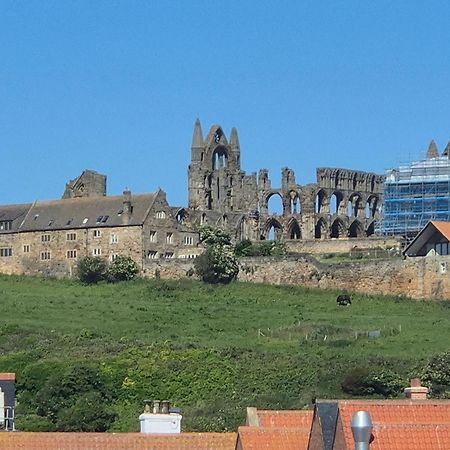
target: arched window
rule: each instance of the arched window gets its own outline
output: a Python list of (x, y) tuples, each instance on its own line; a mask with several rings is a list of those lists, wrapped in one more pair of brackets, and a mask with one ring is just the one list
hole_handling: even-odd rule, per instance
[(301, 239), (301, 231), (298, 222), (295, 220), (293, 220), (290, 225), (289, 230), (289, 238), (292, 239)]
[(321, 217), (317, 223), (315, 227), (315, 238), (318, 239), (322, 239), (326, 238), (327, 228), (327, 226), (324, 220)]
[(337, 191), (331, 195), (330, 200), (330, 214), (335, 215), (335, 214), (339, 214), (339, 208), (343, 198), (343, 194)]
[(274, 194), (270, 194), (267, 198), (267, 204), (268, 214), (271, 215), (275, 214), (276, 215), (282, 215), (283, 213), (283, 204), (281, 196), (277, 193), (272, 193)]
[(300, 200), (298, 195), (295, 191), (291, 191), (289, 195), (290, 199), (290, 213), (293, 214), (297, 214), (301, 213), (301, 205)]
[(324, 208), (326, 199), (326, 195), (325, 191), (321, 190), (317, 193), (315, 200), (315, 213), (316, 213), (327, 212), (322, 210), (324, 210)]
[(268, 223), (266, 227), (265, 238), (268, 240), (272, 240), (276, 241), (281, 239), (282, 231), (282, 227), (280, 223), (276, 220), (271, 219)]
[(346, 237), (347, 234), (346, 231), (344, 223), (339, 219), (336, 219), (333, 223), (331, 227), (331, 231), (330, 236), (333, 238), (337, 238)]
[(363, 236), (363, 228), (361, 223), (357, 220), (356, 220), (350, 225), (349, 230), (349, 237), (359, 237)]
[(217, 170), (228, 167), (228, 154), (225, 148), (221, 147), (219, 147), (214, 150), (212, 157), (213, 166), (213, 170)]

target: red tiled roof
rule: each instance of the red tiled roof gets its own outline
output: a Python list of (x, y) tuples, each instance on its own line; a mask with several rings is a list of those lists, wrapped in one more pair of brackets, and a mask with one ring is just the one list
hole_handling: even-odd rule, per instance
[(244, 427), (239, 427), (238, 434), (238, 441), (242, 450), (261, 450), (265, 449), (276, 450), (307, 450), (309, 442), (310, 428), (270, 428), (250, 427), (246, 426)]
[(313, 417), (313, 410), (295, 410), (279, 411), (257, 410), (257, 414), (260, 427), (270, 427), (293, 428), (306, 428), (311, 429)]
[(450, 241), (450, 222), (442, 221), (431, 221), (431, 222), (435, 227), (446, 239)]
[(346, 446), (348, 450), (353, 449), (354, 445), (351, 429), (351, 419), (354, 412), (362, 410), (369, 412), (373, 423), (373, 433), (374, 439), (370, 446), (371, 450), (445, 450), (450, 450), (450, 402), (427, 400), (421, 401), (399, 400), (388, 400), (384, 401), (338, 401), (339, 412), (344, 431)]
[(16, 379), (16, 374), (14, 373), (0, 373), (0, 380), (3, 381), (15, 381)]
[(236, 433), (184, 433), (173, 435), (147, 435), (139, 433), (61, 433), (39, 432), (2, 432), (0, 436), (0, 449), (5, 450), (15, 450), (19, 449), (36, 450), (235, 450), (236, 440)]

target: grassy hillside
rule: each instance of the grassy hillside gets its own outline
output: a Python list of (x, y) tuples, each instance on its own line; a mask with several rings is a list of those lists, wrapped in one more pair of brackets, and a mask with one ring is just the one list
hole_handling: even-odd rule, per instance
[(337, 307), (335, 292), (239, 283), (223, 286), (210, 286), (194, 281), (141, 280), (113, 285), (84, 286), (75, 281), (0, 276), (0, 334), (1, 338), (0, 371), (16, 371), (18, 380), (18, 426), (22, 429), (77, 429), (73, 423), (89, 404), (93, 415), (104, 417), (105, 429), (135, 431), (143, 400), (149, 398), (169, 399), (184, 411), (184, 430), (215, 430), (234, 429), (243, 419), (246, 406), (281, 408), (299, 408), (307, 406), (313, 397), (344, 397), (340, 383), (355, 368), (392, 372), (403, 381), (421, 371), (428, 357), (448, 349), (448, 333), (450, 329), (449, 302), (419, 302), (404, 299), (356, 295), (350, 307)]

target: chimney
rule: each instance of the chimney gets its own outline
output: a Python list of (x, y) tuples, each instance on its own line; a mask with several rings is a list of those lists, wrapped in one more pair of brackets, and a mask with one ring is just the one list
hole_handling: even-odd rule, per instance
[(15, 399), (15, 379), (16, 381), (15, 373), (0, 373), (0, 431), (15, 431), (14, 421)]
[(127, 187), (123, 192), (123, 206), (122, 219), (124, 224), (128, 224), (130, 220), (132, 213), (133, 208), (131, 202), (131, 192)]
[(372, 423), (370, 415), (367, 411), (358, 411), (353, 414), (351, 421), (351, 428), (353, 436), (355, 443), (355, 450), (369, 450), (372, 429), (373, 429)]
[(162, 401), (158, 400), (145, 400), (144, 403), (145, 404), (144, 411), (139, 417), (141, 433), (152, 434), (179, 434), (181, 431), (181, 421), (182, 417), (178, 409), (170, 407), (170, 402), (166, 400)]
[(421, 386), (421, 382), (420, 378), (415, 378), (410, 380), (410, 387), (405, 388), (404, 390), (406, 398), (410, 399), (411, 400), (426, 400), (429, 390), (426, 386)]

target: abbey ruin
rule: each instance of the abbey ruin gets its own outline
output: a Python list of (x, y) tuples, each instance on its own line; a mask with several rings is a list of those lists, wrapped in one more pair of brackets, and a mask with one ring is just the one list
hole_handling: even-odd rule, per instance
[[(104, 257), (112, 260), (119, 254), (133, 257), (144, 273), (152, 262), (163, 259), (192, 259), (202, 252), (197, 230), (200, 225), (218, 226), (228, 231), (235, 241), (246, 239), (255, 240), (274, 239), (289, 242), (328, 242), (332, 240), (371, 239), (381, 215), (384, 177), (371, 173), (341, 169), (318, 168), (316, 183), (302, 186), (296, 183), (294, 171), (283, 167), (281, 187), (273, 187), (266, 168), (247, 175), (241, 168), (238, 132), (233, 128), (228, 140), (220, 125), (213, 125), (205, 138), (198, 119), (195, 124), (191, 148), (191, 159), (188, 170), (188, 207), (170, 207), (162, 190), (148, 194), (134, 194), (126, 189), (121, 196), (106, 196), (106, 176), (88, 170), (67, 183), (61, 199), (52, 201), (37, 201), (28, 204), (0, 206), (0, 272), (9, 273), (64, 275), (72, 274), (80, 257), (91, 255)], [(281, 197), (282, 213), (269, 213), (269, 201), (274, 196)]]

